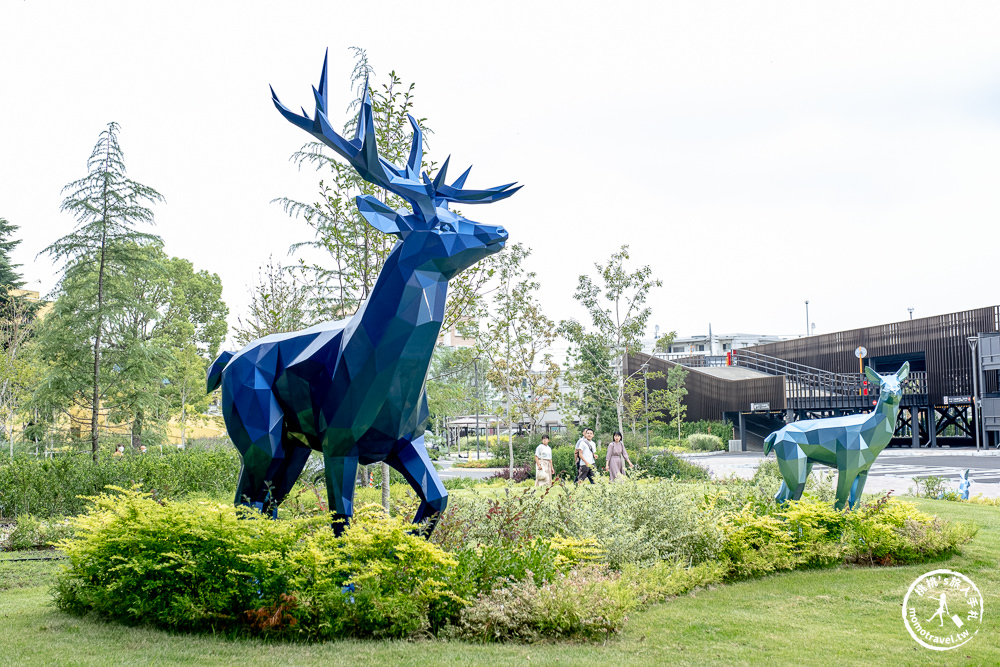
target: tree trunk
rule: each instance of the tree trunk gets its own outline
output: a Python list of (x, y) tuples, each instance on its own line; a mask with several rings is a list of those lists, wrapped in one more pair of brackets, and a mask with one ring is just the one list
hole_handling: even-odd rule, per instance
[[(619, 376), (618, 398), (617, 396), (616, 408), (618, 428), (618, 432), (622, 433), (624, 432), (623, 423), (623, 413), (624, 391), (624, 376), (623, 374)], [(624, 373), (624, 367), (621, 372)]]
[(384, 511), (388, 514), (390, 510), (390, 485), (389, 487), (390, 468), (388, 464), (384, 462), (381, 463), (382, 471), (382, 496), (381, 500)]
[[(97, 324), (94, 345), (94, 365), (92, 403), (91, 428), (92, 460), (97, 463), (99, 456), (99, 426), (98, 422), (100, 397), (99, 386), (101, 339), (103, 324), (103, 281), (106, 258), (107, 233), (108, 197), (108, 179), (104, 178), (102, 195), (102, 216), (103, 220), (97, 290)], [(110, 151), (112, 147), (108, 144), (105, 169), (110, 161)]]
[(513, 476), (514, 458), (512, 438), (513, 438), (512, 412), (510, 408), (510, 396), (508, 392), (507, 411), (508, 433), (509, 457), (509, 472), (508, 479), (513, 481)]
[(143, 416), (140, 410), (137, 414), (133, 424), (131, 436), (131, 445), (133, 449), (138, 450), (142, 442)]
[(186, 448), (186, 379), (182, 382), (181, 401), (182, 406), (180, 419), (181, 431), (181, 442), (182, 448)]

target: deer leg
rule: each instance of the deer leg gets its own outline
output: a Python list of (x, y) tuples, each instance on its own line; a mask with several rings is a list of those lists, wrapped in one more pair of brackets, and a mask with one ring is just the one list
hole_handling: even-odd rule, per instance
[(272, 491), (272, 502), (276, 508), (285, 498), (291, 490), (301, 473), (310, 455), (312, 450), (304, 446), (289, 444), (286, 438), (285, 455), (283, 461), (272, 479), (273, 484)]
[(862, 495), (866, 481), (867, 481), (868, 471), (866, 470), (858, 473), (852, 486), (849, 497), (849, 504), (852, 509), (856, 507)]
[(336, 535), (340, 536), (353, 514), (353, 502), (358, 464), (358, 456), (340, 456), (336, 457), (324, 455), (325, 473), (330, 511), (334, 513), (333, 528)]
[(387, 464), (401, 473), (417, 494), (421, 501), (413, 521), (418, 524), (429, 518), (429, 522), (423, 532), (424, 536), (430, 536), (447, 505), (448, 495), (428, 455), (421, 436), (413, 441), (400, 440), (386, 459)]
[(777, 457), (778, 465), (784, 481), (775, 498), (778, 503), (783, 503), (788, 500), (797, 500), (801, 498), (811, 466), (805, 453), (797, 443), (791, 442), (782, 442), (775, 448)]
[(234, 389), (234, 396), (229, 406), (224, 406), (227, 429), (241, 455), (242, 465), (234, 503), (252, 506), (262, 511), (277, 508), (273, 503), (271, 488), (274, 475), (284, 463), (284, 450), (282, 446), (283, 413), (269, 386), (256, 389), (251, 386), (241, 385)]
[(852, 474), (843, 468), (838, 471), (838, 478), (836, 494), (835, 509), (840, 510), (847, 505), (855, 487), (857, 479), (857, 474)]

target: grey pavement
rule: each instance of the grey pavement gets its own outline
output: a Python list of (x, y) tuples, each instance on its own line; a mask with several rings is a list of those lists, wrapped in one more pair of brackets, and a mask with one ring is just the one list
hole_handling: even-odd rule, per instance
[[(871, 467), (865, 489), (865, 493), (884, 493), (891, 490), (898, 494), (908, 493), (915, 487), (913, 479), (934, 476), (948, 479), (948, 487), (957, 491), (959, 474), (970, 469), (971, 495), (981, 495), (992, 498), (1000, 497), (1000, 451), (977, 452), (973, 450), (955, 450), (922, 454), (915, 453), (911, 450), (885, 450)], [(742, 453), (698, 454), (682, 455), (686, 460), (705, 466), (716, 477), (735, 476), (746, 479), (751, 478), (764, 455), (760, 452), (740, 452)], [(813, 473), (829, 474), (830, 469), (822, 466), (816, 466)], [(774, 453), (768, 457), (774, 461)]]
[[(909, 449), (887, 449), (882, 452), (871, 468), (865, 489), (866, 493), (884, 493), (891, 490), (898, 495), (911, 493), (915, 486), (913, 479), (934, 476), (948, 480), (948, 487), (957, 491), (959, 474), (969, 468), (972, 483), (970, 494), (995, 498), (1000, 497), (1000, 450), (978, 451), (967, 449), (944, 449), (930, 453), (918, 453)], [(763, 458), (762, 452), (683, 454), (683, 458), (706, 467), (716, 477), (736, 476), (745, 479), (751, 478)], [(438, 475), (443, 479), (462, 477), (484, 479), (494, 474), (499, 468), (456, 468), (452, 466), (458, 459), (453, 456), (435, 461), (441, 468)], [(813, 474), (830, 474), (830, 469), (816, 465)], [(768, 457), (774, 461), (774, 453)]]

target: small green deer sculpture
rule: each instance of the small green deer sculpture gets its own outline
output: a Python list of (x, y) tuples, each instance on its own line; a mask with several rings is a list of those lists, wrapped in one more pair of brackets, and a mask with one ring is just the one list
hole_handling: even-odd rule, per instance
[(864, 372), (870, 382), (877, 383), (880, 388), (878, 401), (872, 413), (794, 422), (770, 434), (765, 440), (764, 453), (766, 457), (773, 448), (783, 480), (775, 499), (780, 503), (801, 498), (808, 477), (815, 462), (838, 470), (835, 508), (842, 509), (849, 503), (852, 508), (856, 506), (862, 494), (870, 468), (881, 451), (889, 444), (894, 432), (902, 396), (902, 383), (910, 373), (908, 361), (894, 374), (881, 376), (869, 367)]

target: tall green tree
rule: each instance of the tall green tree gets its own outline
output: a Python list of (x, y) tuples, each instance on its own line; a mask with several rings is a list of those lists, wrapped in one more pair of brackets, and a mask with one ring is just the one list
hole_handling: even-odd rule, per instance
[(439, 345), (435, 348), (429, 369), (426, 387), (431, 424), (436, 425), (442, 424), (446, 426), (447, 422), (457, 416), (467, 415), (475, 411), (477, 395), (474, 376), (474, 370), (477, 350), (470, 347), (448, 347)]
[[(127, 276), (134, 276), (150, 269), (136, 249), (163, 245), (160, 237), (139, 230), (137, 226), (153, 224), (154, 215), (150, 205), (164, 200), (156, 190), (128, 178), (123, 153), (118, 141), (119, 126), (113, 122), (101, 134), (87, 162), (87, 175), (64, 188), (65, 198), (60, 209), (76, 217), (75, 229), (46, 248), (43, 252), (64, 263), (57, 290), (64, 303), (57, 301), (52, 315), (46, 318), (46, 330), (51, 320), (53, 331), (48, 349), (53, 356), (52, 376), (47, 381), (48, 386), (57, 385), (64, 395), (73, 397), (90, 414), (90, 437), (94, 462), (99, 457), (99, 415), (105, 391), (102, 387), (102, 361), (109, 322), (119, 317), (133, 304), (127, 293), (120, 290)], [(89, 350), (89, 378), (85, 380), (79, 372), (84, 357), (78, 353), (84, 340)], [(70, 345), (74, 352), (62, 352), (51, 344), (57, 340)]]
[(17, 270), (22, 265), (13, 263), (10, 254), (22, 241), (18, 238), (14, 238), (14, 234), (20, 228), (0, 216), (0, 306), (5, 306), (11, 301), (16, 299), (21, 302), (16, 309), (8, 309), (7, 316), (12, 315), (16, 312), (21, 313), (25, 320), (22, 324), (27, 328), (28, 321), (36, 313), (39, 304), (27, 300), (22, 297), (15, 296), (10, 292), (23, 288), (25, 284), (21, 272)]
[(685, 386), (685, 381), (689, 371), (680, 364), (675, 364), (667, 373), (667, 389), (665, 390), (664, 401), (671, 415), (670, 427), (677, 427), (678, 438), (681, 438), (681, 430), (686, 414), (687, 407), (682, 400), (689, 393)]
[[(588, 377), (594, 384), (594, 389), (602, 399), (614, 403), (618, 429), (623, 432), (626, 395), (626, 385), (631, 375), (625, 375), (623, 360), (625, 356), (641, 352), (641, 339), (646, 331), (651, 309), (645, 305), (651, 289), (662, 286), (662, 280), (652, 278), (652, 269), (648, 265), (629, 272), (625, 265), (629, 258), (628, 245), (623, 245), (605, 264), (595, 263), (597, 281), (587, 275), (580, 275), (574, 296), (589, 312), (593, 328), (590, 332), (580, 323), (571, 320), (560, 322), (560, 332), (573, 345), (569, 356), (579, 361), (583, 355)], [(605, 354), (611, 363), (605, 366), (603, 358)]]
[(259, 267), (257, 280), (250, 288), (250, 302), (247, 315), (238, 317), (238, 323), (234, 333), (235, 342), (242, 347), (257, 339), (271, 334), (295, 331), (305, 328), (307, 324), (308, 298), (307, 290), (293, 273), (269, 257), (268, 264)]
[(37, 382), (39, 367), (32, 357), (33, 334), (37, 321), (31, 314), (29, 301), (13, 298), (0, 301), (0, 421), (8, 432), (10, 454), (13, 458), (14, 429), (17, 415), (29, 396), (31, 387)]
[(489, 303), (482, 306), (482, 317), (485, 322), (485, 331), (476, 339), (481, 355), (488, 363), (486, 378), (504, 397), (508, 428), (509, 467), (513, 469), (513, 443), (514, 417), (527, 417), (533, 435), (539, 419), (556, 400), (559, 368), (548, 351), (557, 336), (554, 322), (543, 314), (536, 295), (539, 289), (536, 274), (525, 269), (523, 263), (532, 251), (519, 243), (508, 247), (496, 255), (498, 284), (492, 292)]
[(229, 310), (221, 300), (222, 285), (218, 275), (196, 270), (188, 260), (168, 256), (157, 245), (135, 249), (138, 255), (145, 257), (144, 266), (151, 268), (135, 275), (124, 287), (128, 291), (129, 303), (122, 316), (114, 319), (110, 330), (121, 349), (128, 349), (133, 353), (115, 396), (117, 410), (110, 411), (113, 421), (130, 421), (133, 447), (162, 437), (168, 420), (175, 415), (181, 418), (182, 432), (192, 411), (198, 414), (206, 409), (210, 397), (203, 392), (205, 371), (210, 360), (216, 356), (227, 331), (226, 318)]

